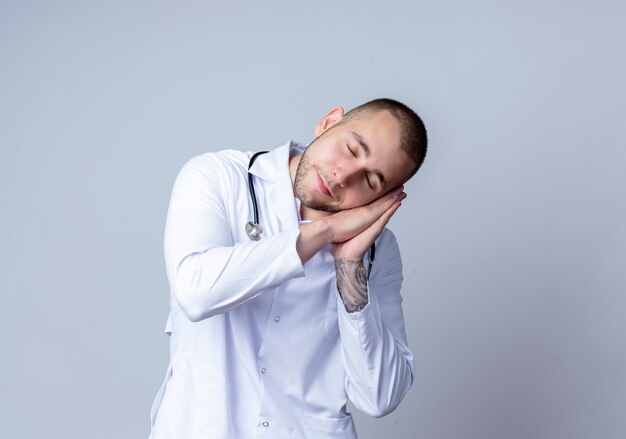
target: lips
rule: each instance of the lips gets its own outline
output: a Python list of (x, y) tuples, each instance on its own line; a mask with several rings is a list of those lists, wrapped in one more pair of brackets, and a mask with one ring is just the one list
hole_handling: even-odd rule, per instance
[(334, 198), (328, 187), (325, 183), (324, 181), (319, 174), (320, 173), (316, 173), (317, 175), (317, 179), (320, 190), (323, 194), (329, 197)]

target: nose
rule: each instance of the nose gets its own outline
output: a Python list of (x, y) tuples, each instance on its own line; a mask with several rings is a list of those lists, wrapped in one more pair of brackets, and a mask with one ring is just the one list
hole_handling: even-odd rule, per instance
[(350, 180), (356, 172), (355, 166), (350, 166), (343, 163), (337, 163), (333, 169), (333, 177), (335, 181), (340, 187), (344, 187), (349, 184)]

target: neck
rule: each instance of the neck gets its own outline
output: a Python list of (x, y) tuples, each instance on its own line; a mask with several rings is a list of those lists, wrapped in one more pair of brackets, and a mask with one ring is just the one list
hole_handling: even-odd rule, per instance
[[(289, 158), (289, 169), (292, 186), (293, 189), (298, 165), (300, 162), (301, 157), (302, 159), (302, 154), (298, 154), (300, 155), (295, 155)], [(294, 195), (295, 193), (295, 188), (294, 190)]]

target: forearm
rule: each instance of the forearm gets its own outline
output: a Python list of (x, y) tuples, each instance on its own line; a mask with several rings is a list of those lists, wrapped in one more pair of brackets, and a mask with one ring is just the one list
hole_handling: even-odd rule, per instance
[(167, 239), (165, 256), (168, 276), (174, 294), (181, 308), (190, 320), (197, 321), (229, 310), (290, 279), (304, 275), (304, 269), (296, 251), (297, 228), (273, 236), (269, 236), (258, 242), (242, 242), (231, 246), (215, 245), (203, 250), (193, 250), (174, 239)]
[(335, 262), (337, 289), (347, 312), (350, 313), (361, 311), (369, 303), (367, 283), (367, 272), (362, 260), (349, 260), (342, 258), (336, 258)]
[(376, 242), (377, 250), (377, 257), (381, 262), (373, 266), (371, 274), (367, 273), (362, 260), (349, 262), (337, 260), (337, 284), (338, 320), (341, 337), (342, 353), (346, 375), (346, 390), (350, 399), (359, 409), (372, 416), (382, 416), (393, 410), (401, 401), (413, 382), (414, 364), (412, 355), (407, 345), (400, 291), (402, 282), (402, 263), (396, 240), (391, 231), (385, 231)]
[[(384, 416), (392, 411), (398, 406), (413, 383), (413, 358), (404, 338), (393, 332), (384, 322), (376, 299), (372, 297), (368, 306), (359, 312), (351, 313), (340, 311), (339, 322), (346, 380), (346, 391), (351, 401), (363, 412), (374, 417)], [(401, 313), (395, 319), (402, 319)]]
[[(198, 320), (225, 311), (254, 297), (261, 291), (275, 286), (299, 275), (304, 275), (302, 266), (322, 248), (330, 243), (332, 234), (328, 222), (323, 219), (302, 225), (297, 231), (283, 232), (274, 236), (269, 236), (260, 241), (239, 243), (231, 247), (217, 246), (204, 252), (194, 252), (183, 257), (172, 257), (169, 271), (178, 301), (191, 319)], [(295, 236), (295, 252), (293, 241)]]
[(323, 219), (310, 222), (299, 227), (300, 233), (296, 245), (297, 252), (303, 265), (305, 263), (310, 259), (325, 246), (332, 242), (332, 232), (331, 228), (326, 220)]

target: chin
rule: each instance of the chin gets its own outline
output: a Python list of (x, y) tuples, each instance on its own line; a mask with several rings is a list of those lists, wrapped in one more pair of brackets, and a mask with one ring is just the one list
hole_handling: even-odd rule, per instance
[(299, 197), (302, 204), (308, 208), (315, 210), (320, 211), (331, 213), (336, 213), (343, 209), (333, 205), (329, 205), (329, 204), (322, 201), (311, 198), (304, 197), (302, 198)]

